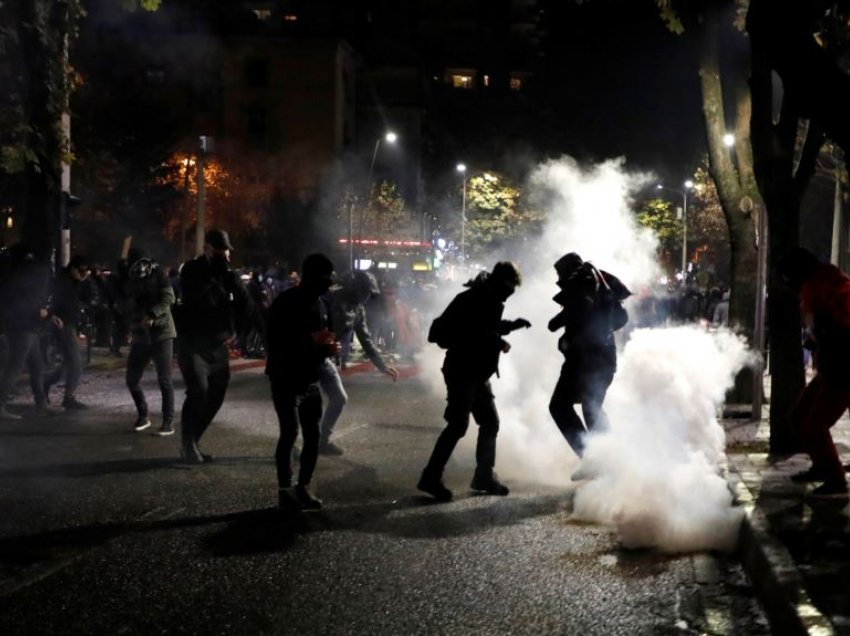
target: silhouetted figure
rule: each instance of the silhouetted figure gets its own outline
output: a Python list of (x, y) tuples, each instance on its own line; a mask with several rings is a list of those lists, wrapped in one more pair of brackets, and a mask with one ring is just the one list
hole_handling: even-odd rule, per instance
[(10, 269), (0, 287), (0, 318), (4, 327), (8, 350), (4, 367), (0, 376), (0, 420), (18, 420), (22, 417), (8, 411), (6, 405), (13, 384), (26, 366), (36, 408), (36, 415), (45, 415), (55, 411), (48, 406), (43, 384), (43, 364), (39, 342), (39, 332), (49, 322), (59, 329), (63, 328), (61, 320), (49, 312), (47, 300), (50, 271), (47, 262), (33, 250), (22, 244), (17, 244), (9, 250)]
[[(365, 353), (379, 371), (397, 380), (399, 372), (392, 366), (387, 364), (374, 344), (366, 319), (365, 303), (380, 293), (376, 279), (372, 274), (362, 271), (354, 271), (343, 277), (340, 286), (331, 291), (329, 295), (334, 333), (342, 348), (340, 358), (344, 360), (344, 342), (351, 342), (355, 334)], [(331, 358), (326, 358), (320, 369), (320, 385), (327, 398), (327, 405), (320, 424), (321, 437), (319, 450), (320, 454), (341, 455), (344, 451), (329, 440), (348, 398), (344, 388), (336, 365)]]
[(444, 415), (447, 425), (438, 438), (428, 463), (423, 471), (418, 488), (441, 501), (451, 500), (453, 494), (442, 482), (443, 471), (457, 443), (466, 433), (471, 413), (479, 427), (476, 451), (476, 469), (471, 485), (471, 489), (497, 495), (508, 495), (509, 489), (499, 481), (494, 471), (499, 420), (489, 379), (498, 369), (499, 355), (510, 351), (510, 344), (501, 337), (517, 329), (531, 327), (530, 322), (522, 318), (511, 321), (503, 320), (504, 303), (521, 283), (521, 274), (512, 262), (498, 262), (491, 273), (484, 272), (464, 285), (470, 289), (457, 295), (442, 314), (434, 320), (429, 332), (428, 340), (447, 350), (442, 370), (447, 388), (447, 405)]
[[(632, 293), (614, 276), (598, 269), (575, 253), (568, 253), (555, 263), (560, 291), (553, 299), (563, 308), (549, 323), (548, 328), (553, 332), (563, 328), (564, 332), (559, 339), (558, 346), (564, 357), (559, 379), (550, 401), (549, 410), (562, 434), (577, 455), (581, 456), (584, 449), (584, 436), (586, 432), (608, 425), (601, 406), (616, 371), (616, 348), (613, 333), (624, 326), (629, 318), (621, 302)], [(575, 411), (575, 404), (581, 404), (584, 423)]]
[(44, 380), (45, 394), (49, 394), (49, 388), (64, 376), (65, 380), (64, 397), (61, 405), (66, 409), (73, 410), (87, 409), (87, 405), (79, 401), (76, 396), (82, 372), (82, 361), (78, 343), (78, 327), (82, 311), (82, 302), (81, 295), (83, 283), (90, 274), (89, 260), (81, 255), (73, 255), (68, 264), (54, 280), (50, 312), (61, 319), (62, 326), (57, 333), (57, 343), (62, 359), (61, 365)]
[(811, 469), (791, 477), (795, 481), (824, 481), (811, 494), (817, 497), (847, 497), (848, 492), (844, 468), (831, 436), (830, 429), (850, 406), (850, 278), (833, 265), (822, 263), (810, 252), (802, 248), (795, 248), (782, 257), (777, 266), (778, 275), (790, 287), (800, 293), (803, 324), (812, 330), (809, 345), (813, 350), (815, 376), (804, 389), (790, 414), (790, 422), (801, 437), (804, 450), (810, 455), (812, 462)]
[(118, 301), (121, 308), (120, 313), (126, 321), (131, 340), (131, 346), (127, 361), (125, 380), (137, 411), (137, 417), (133, 425), (134, 431), (143, 431), (151, 426), (147, 401), (140, 384), (145, 369), (150, 362), (154, 362), (162, 403), (162, 423), (156, 434), (160, 436), (174, 435), (174, 391), (172, 377), (172, 362), (176, 330), (171, 310), (175, 300), (173, 287), (165, 271), (140, 248), (128, 249), (126, 257), (119, 261), (117, 270), (120, 281)]
[(181, 422), (182, 459), (189, 463), (203, 463), (210, 460), (210, 456), (201, 452), (197, 444), (219, 410), (224, 400), (230, 377), (228, 342), (233, 340), (240, 324), (250, 319), (253, 313), (249, 296), (237, 273), (230, 268), (230, 251), (233, 249), (226, 231), (212, 228), (205, 235), (204, 253), (182, 266), (180, 277), (182, 297), (177, 328), (180, 334), (178, 341), (178, 361), (186, 387), (186, 397), (182, 407)]
[(312, 510), (321, 509), (321, 501), (313, 496), (309, 490), (318, 455), (320, 434), (319, 423), (322, 413), (322, 404), (319, 386), (320, 369), (328, 359), (339, 354), (339, 344), (331, 328), (330, 310), (323, 296), (333, 283), (334, 274), (332, 262), (322, 254), (312, 254), (306, 258), (303, 264), (300, 284), (281, 292), (272, 303), (268, 325), (268, 344), (266, 372), (270, 381), (273, 403), (279, 421), (280, 433), (275, 454), (280, 508), (286, 510), (288, 499), (286, 489), (292, 486), (291, 456), (299, 425), (303, 436), (298, 479), (295, 489), (295, 497), (303, 509)]

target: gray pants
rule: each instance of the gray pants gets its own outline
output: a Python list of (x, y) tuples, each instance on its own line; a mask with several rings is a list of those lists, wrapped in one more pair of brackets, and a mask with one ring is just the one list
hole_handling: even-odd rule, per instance
[(46, 400), (43, 385), (43, 366), (37, 333), (31, 332), (7, 333), (8, 353), (6, 363), (0, 376), (0, 408), (6, 405), (11, 387), (26, 366), (28, 370), (31, 389), (37, 406), (45, 406)]

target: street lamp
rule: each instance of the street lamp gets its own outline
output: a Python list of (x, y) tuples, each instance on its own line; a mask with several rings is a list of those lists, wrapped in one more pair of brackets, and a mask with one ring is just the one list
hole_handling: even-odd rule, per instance
[[(363, 219), (366, 209), (370, 208), (372, 196), (372, 183), (374, 168), (377, 156), (382, 140), (390, 144), (395, 144), (398, 138), (397, 134), (391, 131), (387, 131), (384, 135), (376, 139), (371, 159), (367, 184), (368, 189), (365, 204), (361, 209), (358, 232), (359, 237), (357, 241), (362, 241), (362, 235)], [(349, 234), (348, 238), (349, 248), (349, 258), (352, 272), (355, 268), (353, 240), (353, 217), (354, 207), (352, 203), (349, 209)]]
[(462, 197), (461, 231), (461, 262), (465, 267), (465, 237), (466, 215), (467, 182), (467, 178), (466, 174), (467, 168), (465, 164), (459, 162), (456, 167), (457, 172), (461, 173), (463, 178)]
[(682, 214), (683, 230), (682, 253), (682, 284), (685, 285), (687, 278), (687, 207), (688, 191), (694, 188), (694, 183), (691, 179), (684, 181), (684, 191), (666, 187), (660, 184), (657, 185), (657, 189), (672, 192), (682, 196), (683, 200)]
[(731, 148), (735, 143), (735, 135), (731, 133), (727, 133), (723, 136), (722, 140), (724, 144), (727, 148)]

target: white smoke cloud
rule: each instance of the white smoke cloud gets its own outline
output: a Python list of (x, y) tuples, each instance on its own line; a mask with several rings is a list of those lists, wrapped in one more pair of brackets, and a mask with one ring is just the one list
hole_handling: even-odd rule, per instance
[[(743, 343), (730, 333), (711, 334), (694, 327), (635, 331), (621, 355), (618, 372), (604, 404), (612, 425), (607, 433), (590, 438), (581, 470), (597, 477), (580, 483), (575, 492), (574, 513), (577, 517), (615, 526), (624, 546), (656, 547), (670, 552), (732, 547), (741, 515), (731, 507), (731, 496), (718, 472), (723, 459), (723, 432), (714, 415), (735, 373), (747, 361)], [(501, 421), (496, 468), (502, 479), (574, 488), (571, 476), (579, 467), (579, 461), (561, 435), (547, 408), (563, 360), (557, 349), (558, 334), (547, 331), (547, 324), (560, 308), (550, 299), (558, 291), (553, 263), (565, 253), (575, 251), (601, 269), (613, 273), (634, 291), (657, 280), (656, 241), (651, 232), (637, 226), (630, 204), (633, 194), (650, 182), (650, 175), (626, 173), (620, 160), (584, 167), (568, 157), (539, 166), (529, 181), (540, 204), (549, 211), (547, 228), (525, 254), (509, 254), (522, 268), (524, 283), (506, 305), (505, 318), (525, 317), (534, 326), (507, 336), (513, 347), (500, 363), (501, 377), (492, 379)], [(443, 352), (430, 346), (420, 358), (424, 377), (430, 379), (437, 394), (446, 395), (439, 368)], [(454, 454), (471, 454), (477, 432), (472, 427)]]

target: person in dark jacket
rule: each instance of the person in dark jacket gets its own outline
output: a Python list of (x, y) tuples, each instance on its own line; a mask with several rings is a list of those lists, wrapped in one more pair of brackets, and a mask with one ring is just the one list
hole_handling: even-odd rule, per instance
[[(612, 382), (616, 369), (616, 347), (613, 333), (627, 323), (628, 315), (620, 303), (632, 294), (615, 276), (598, 269), (575, 253), (568, 253), (555, 263), (560, 291), (553, 299), (563, 308), (548, 324), (549, 331), (565, 330), (557, 343), (564, 359), (559, 378), (550, 402), (549, 410), (563, 436), (577, 455), (581, 456), (584, 449), (585, 432), (607, 425), (602, 405), (608, 388)], [(575, 411), (574, 404), (581, 404), (584, 423)]]
[(309, 487), (317, 460), (319, 444), (319, 422), (322, 412), (322, 402), (318, 384), (320, 369), (327, 359), (337, 355), (340, 349), (332, 329), (329, 309), (323, 297), (334, 281), (333, 263), (324, 254), (312, 254), (303, 261), (301, 283), (282, 292), (272, 302), (268, 324), (268, 345), (266, 373), (269, 377), (273, 402), (279, 423), (280, 433), (275, 455), (278, 481), (279, 500), (282, 511), (286, 509), (288, 501), (287, 489), (292, 485), (291, 456), (299, 425), (303, 435), (298, 481), (295, 490), (295, 498), (304, 510), (321, 509), (321, 501), (310, 493)]
[(428, 339), (447, 350), (442, 370), (447, 389), (447, 405), (444, 415), (447, 425), (438, 438), (428, 463), (423, 471), (418, 488), (441, 501), (451, 500), (453, 494), (442, 482), (443, 471), (458, 441), (465, 435), (471, 413), (479, 427), (476, 454), (476, 469), (471, 485), (471, 489), (497, 495), (507, 495), (510, 489), (499, 481), (494, 471), (499, 420), (489, 379), (497, 371), (500, 354), (510, 351), (510, 344), (502, 337), (517, 329), (531, 327), (530, 322), (522, 318), (511, 321), (503, 320), (504, 303), (522, 282), (518, 268), (512, 262), (498, 262), (491, 273), (483, 272), (475, 279), (466, 283), (468, 290), (457, 295), (442, 314), (433, 321)]
[(55, 412), (48, 406), (43, 384), (43, 366), (39, 342), (39, 332), (45, 324), (50, 323), (61, 330), (62, 320), (49, 312), (47, 300), (50, 271), (47, 262), (38, 256), (35, 251), (22, 244), (17, 244), (10, 249), (11, 270), (8, 279), (3, 282), (0, 294), (0, 312), (8, 346), (8, 354), (0, 378), (0, 420), (17, 420), (22, 417), (8, 411), (6, 405), (12, 385), (26, 366), (38, 416)]
[(211, 456), (200, 451), (198, 443), (223, 403), (230, 378), (229, 357), (227, 342), (232, 341), (242, 322), (250, 320), (253, 313), (249, 296), (237, 273), (230, 268), (230, 253), (233, 248), (226, 230), (212, 229), (205, 234), (204, 253), (192, 260), (185, 263), (180, 274), (182, 301), (179, 307), (178, 333), (178, 362), (186, 387), (186, 395), (181, 414), (181, 426), (182, 458), (186, 463), (199, 464), (212, 460)]
[(120, 308), (120, 314), (126, 320), (131, 339), (131, 346), (127, 361), (125, 381), (137, 410), (137, 417), (133, 425), (134, 431), (143, 431), (151, 426), (146, 398), (140, 384), (145, 369), (152, 359), (155, 365), (162, 402), (162, 423), (156, 434), (163, 437), (173, 435), (174, 395), (172, 376), (173, 347), (176, 331), (171, 310), (175, 298), (171, 282), (162, 268), (141, 249), (131, 247), (119, 262), (117, 270), (120, 281), (118, 301)]
[(68, 410), (81, 410), (89, 407), (77, 399), (76, 394), (82, 372), (82, 362), (78, 342), (78, 327), (82, 310), (81, 296), (83, 283), (90, 274), (89, 260), (83, 255), (75, 255), (70, 258), (68, 265), (59, 273), (54, 282), (50, 312), (61, 319), (62, 327), (58, 330), (57, 344), (62, 357), (62, 364), (52, 373), (44, 381), (45, 394), (49, 395), (50, 388), (64, 376), (65, 380), (64, 398), (61, 405)]
[[(391, 365), (387, 364), (374, 344), (366, 319), (365, 302), (380, 293), (376, 279), (372, 274), (362, 271), (354, 271), (344, 277), (340, 285), (329, 293), (329, 302), (331, 307), (333, 328), (337, 340), (342, 344), (356, 335), (365, 353), (379, 371), (391, 377), (395, 382), (398, 378), (398, 371)], [(320, 425), (321, 436), (319, 450), (320, 454), (333, 455), (341, 455), (343, 451), (329, 439), (348, 399), (337, 366), (331, 358), (325, 358), (320, 370), (320, 385), (327, 398), (327, 404)]]
[(804, 450), (810, 455), (812, 462), (810, 469), (791, 478), (796, 482), (823, 481), (822, 485), (814, 489), (811, 494), (816, 497), (833, 498), (847, 498), (848, 492), (845, 471), (830, 432), (831, 428), (850, 406), (850, 278), (834, 265), (820, 262), (811, 252), (802, 248), (795, 248), (784, 255), (778, 262), (777, 271), (783, 281), (800, 294), (803, 326), (811, 329), (811, 339), (807, 344), (813, 351), (815, 376), (804, 389), (790, 414), (790, 422), (800, 436)]

